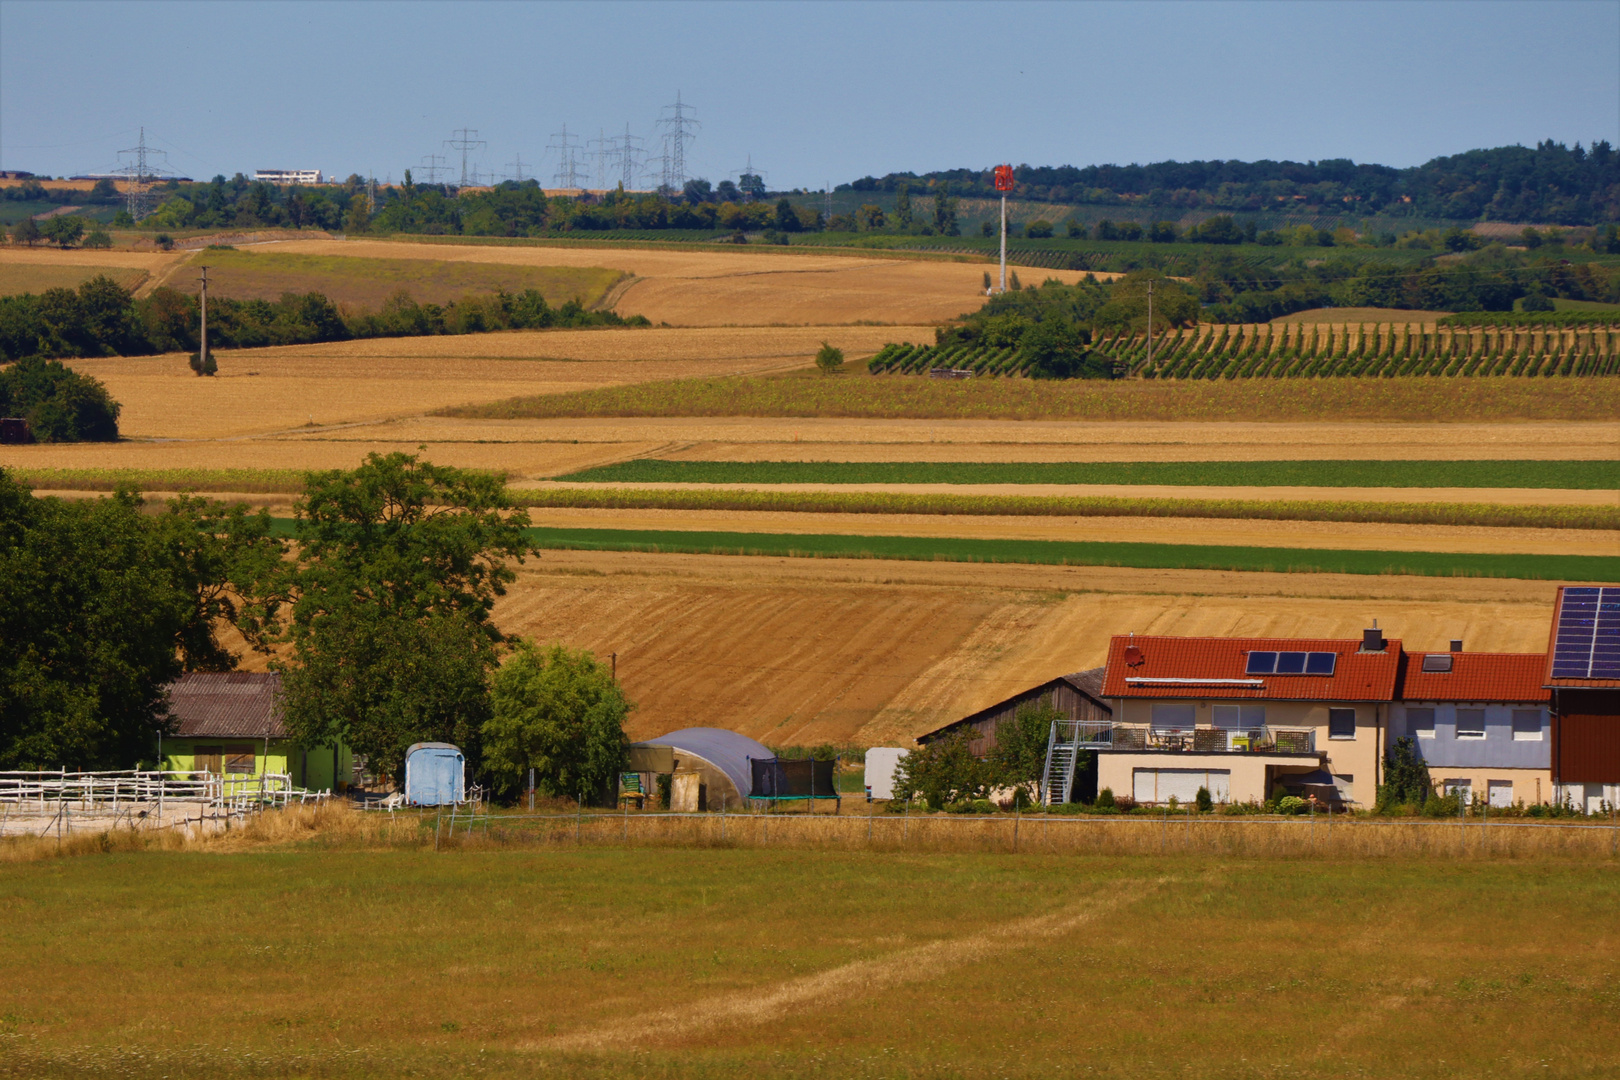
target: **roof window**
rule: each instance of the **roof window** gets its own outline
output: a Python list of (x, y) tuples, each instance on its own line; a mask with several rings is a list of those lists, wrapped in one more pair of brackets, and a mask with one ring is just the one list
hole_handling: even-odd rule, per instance
[(1252, 651), (1248, 653), (1246, 673), (1252, 675), (1299, 675), (1332, 676), (1335, 670), (1336, 652)]
[(1450, 673), (1453, 668), (1453, 655), (1449, 653), (1439, 653), (1437, 654), (1425, 654), (1422, 660), (1421, 670), (1426, 673)]

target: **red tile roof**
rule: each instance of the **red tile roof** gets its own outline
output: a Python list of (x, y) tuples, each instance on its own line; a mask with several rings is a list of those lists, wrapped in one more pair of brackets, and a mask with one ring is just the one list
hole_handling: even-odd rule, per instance
[[(1382, 652), (1362, 653), (1360, 639), (1275, 639), (1149, 636), (1113, 636), (1110, 644), (1104, 693), (1108, 697), (1232, 698), (1258, 700), (1384, 701), (1394, 698), (1401, 652), (1400, 642), (1389, 638)], [(1334, 675), (1247, 675), (1246, 670), (1249, 651), (1333, 652), (1337, 656)], [(1127, 648), (1140, 650), (1128, 660)]]
[(1397, 697), (1406, 701), (1509, 702), (1547, 702), (1551, 692), (1543, 686), (1545, 662), (1544, 654), (1451, 653), (1452, 670), (1448, 672), (1423, 672), (1422, 666), (1424, 653), (1411, 653), (1404, 656)]

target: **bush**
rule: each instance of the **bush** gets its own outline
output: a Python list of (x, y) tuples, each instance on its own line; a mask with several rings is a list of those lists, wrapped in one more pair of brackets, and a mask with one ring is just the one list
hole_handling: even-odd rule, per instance
[(840, 370), (846, 361), (842, 350), (832, 346), (824, 340), (815, 357), (815, 363), (823, 374), (832, 374)]
[(1029, 223), (1025, 231), (1026, 236), (1033, 239), (1051, 238), (1054, 233), (1054, 226), (1050, 222), (1038, 219)]
[(91, 231), (84, 241), (83, 246), (88, 249), (107, 249), (112, 247), (113, 243), (109, 233), (98, 227)]
[(1201, 786), (1198, 790), (1196, 795), (1195, 802), (1197, 810), (1202, 813), (1207, 813), (1212, 811), (1213, 807), (1213, 801), (1210, 793), (1207, 787)]
[(18, 362), (0, 371), (0, 415), (26, 418), (34, 440), (41, 442), (114, 441), (118, 438), (117, 418), (121, 409), (98, 380), (74, 372), (58, 362), (32, 357)]
[(1305, 813), (1308, 806), (1307, 800), (1297, 796), (1288, 795), (1276, 801), (1277, 813), (1297, 815)]
[(160, 248), (165, 251), (172, 250), (174, 241), (172, 237), (165, 233), (159, 233), (154, 238), (154, 243)]
[(905, 800), (921, 794), (930, 809), (939, 810), (951, 803), (985, 798), (992, 779), (990, 767), (971, 753), (970, 734), (958, 732), (929, 743), (907, 754), (896, 769), (895, 796)]
[(1104, 787), (1099, 792), (1095, 800), (1094, 805), (1099, 808), (1116, 808), (1116, 802), (1115, 796), (1111, 788)]
[(1117, 811), (1121, 813), (1130, 813), (1136, 809), (1139, 805), (1133, 797), (1127, 796), (1116, 796), (1114, 800), (1114, 806)]

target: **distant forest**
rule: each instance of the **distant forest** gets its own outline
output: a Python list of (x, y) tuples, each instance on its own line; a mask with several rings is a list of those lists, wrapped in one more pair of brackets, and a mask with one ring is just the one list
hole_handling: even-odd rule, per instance
[[(1606, 140), (1572, 148), (1550, 140), (1530, 148), (1519, 146), (1469, 151), (1405, 169), (1334, 159), (1310, 162), (1170, 161), (1144, 165), (1057, 166), (1016, 165), (1017, 198), (1028, 201), (1092, 205), (1142, 206), (1252, 212), (1302, 207), (1306, 212), (1584, 225), (1620, 221), (1620, 157)], [(976, 198), (995, 197), (991, 168), (870, 176), (836, 187), (837, 191), (894, 192), (904, 183), (915, 194), (947, 181), (954, 195)]]

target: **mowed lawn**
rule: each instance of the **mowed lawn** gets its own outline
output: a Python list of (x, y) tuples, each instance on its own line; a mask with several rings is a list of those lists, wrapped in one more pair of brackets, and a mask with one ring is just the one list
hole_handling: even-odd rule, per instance
[(975, 462), (705, 461), (644, 458), (576, 472), (556, 479), (578, 482), (784, 484), (1015, 484), (1355, 487), (1620, 489), (1620, 461), (1496, 460), (1393, 461), (1335, 460), (1136, 462)]
[(576, 298), (588, 306), (594, 305), (624, 276), (624, 272), (600, 267), (519, 265), (376, 258), (246, 250), (210, 250), (196, 256), (192, 262), (209, 266), (211, 293), (239, 299), (276, 299), (287, 292), (319, 291), (335, 302), (377, 308), (402, 289), (419, 302), (441, 303), (470, 294), (537, 289), (555, 306)]
[(895, 1076), (1354, 1077), (1609, 1076), (1620, 1061), (1620, 879), (1612, 862), (1382, 860), (1358, 862), (852, 853), (807, 850), (575, 849), (477, 851), (317, 850), (99, 855), (7, 865), (0, 879), (0, 936), (8, 961), (0, 989), (0, 1074), (12, 1076)]

